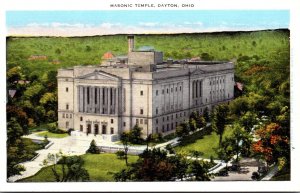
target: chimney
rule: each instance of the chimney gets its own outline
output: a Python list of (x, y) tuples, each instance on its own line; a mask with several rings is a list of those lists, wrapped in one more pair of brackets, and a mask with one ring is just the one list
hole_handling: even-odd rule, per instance
[(134, 35), (128, 35), (128, 52), (133, 52), (134, 48)]

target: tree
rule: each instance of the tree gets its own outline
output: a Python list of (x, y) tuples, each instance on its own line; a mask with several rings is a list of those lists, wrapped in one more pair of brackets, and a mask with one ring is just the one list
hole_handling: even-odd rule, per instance
[(204, 162), (200, 163), (200, 161), (195, 160), (191, 162), (189, 169), (189, 173), (193, 176), (195, 181), (210, 181), (210, 179), (208, 173), (208, 168), (206, 163)]
[(261, 128), (256, 131), (256, 135), (258, 136), (258, 141), (254, 142), (252, 145), (252, 151), (258, 155), (262, 155), (266, 161), (269, 165), (273, 163), (278, 162), (278, 160), (286, 160), (285, 166), (289, 164), (290, 154), (290, 145), (289, 147), (290, 142), (288, 133), (289, 133), (287, 128), (282, 127), (277, 123), (270, 123)]
[(93, 139), (90, 144), (90, 146), (88, 150), (87, 149), (86, 153), (96, 154), (99, 154), (100, 153), (100, 149), (98, 148), (94, 139)]
[(185, 122), (183, 123), (182, 123), (176, 127), (176, 134), (178, 137), (182, 137), (183, 138), (189, 135), (190, 130), (189, 125)]
[(189, 125), (190, 131), (194, 132), (194, 130), (195, 132), (197, 128), (196, 121), (195, 119), (191, 119), (190, 117), (189, 121)]
[(232, 148), (233, 153), (236, 155), (236, 163), (238, 163), (239, 159), (239, 154), (246, 148), (251, 148), (246, 146), (250, 144), (246, 142), (251, 140), (251, 135), (246, 131), (245, 130), (239, 123), (236, 123), (232, 126), (233, 132), (229, 139), (229, 142)]
[(227, 122), (227, 117), (229, 110), (228, 106), (225, 104), (221, 104), (223, 105), (218, 105), (213, 111), (212, 127), (215, 132), (219, 135), (219, 146), (220, 146), (222, 142), (222, 138), (225, 128), (225, 126)]
[(258, 120), (257, 122), (257, 116), (254, 112), (248, 111), (239, 119), (241, 120), (239, 120), (241, 124), (246, 130), (246, 131), (251, 132), (252, 129), (255, 124), (257, 124)]
[(130, 164), (128, 168), (122, 170), (114, 175), (115, 181), (129, 181), (127, 180), (134, 181), (166, 181), (175, 180), (177, 176), (183, 178), (186, 172), (187, 166), (186, 158), (180, 157), (176, 155), (172, 156), (168, 156), (166, 151), (154, 148), (154, 149), (145, 150), (142, 154), (139, 155), (139, 158), (136, 163)]
[[(83, 166), (84, 164), (84, 160), (79, 156), (72, 156), (68, 157), (64, 156), (61, 152), (57, 154), (48, 154), (48, 158), (44, 160), (44, 165), (53, 164), (51, 167), (52, 172), (55, 178), (56, 182), (81, 181), (86, 182), (84, 181), (89, 181), (89, 175), (87, 171)], [(57, 167), (58, 163), (62, 167)], [(59, 168), (61, 168), (60, 172)]]
[(128, 153), (129, 147), (128, 149), (129, 144), (130, 134), (127, 132), (123, 132), (120, 137), (120, 139), (123, 145), (124, 149), (124, 157), (126, 165), (127, 167), (128, 165)]
[(205, 120), (205, 122), (210, 122), (210, 118), (209, 111), (207, 107), (206, 106), (203, 112), (203, 117)]
[(141, 136), (142, 132), (141, 132), (142, 130), (143, 129), (136, 124), (133, 128), (133, 129), (130, 130), (129, 135), (129, 142), (135, 144), (141, 144), (143, 140)]
[(224, 138), (226, 139), (222, 141), (222, 145), (220, 147), (215, 150), (219, 158), (219, 159), (223, 160), (226, 164), (226, 171), (228, 171), (227, 163), (228, 165), (228, 163), (231, 159), (233, 155), (233, 150), (230, 144), (230, 142), (228, 138)]

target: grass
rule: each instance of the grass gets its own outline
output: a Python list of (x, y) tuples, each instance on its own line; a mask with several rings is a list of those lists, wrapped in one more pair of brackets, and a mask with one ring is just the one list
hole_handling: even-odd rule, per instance
[(68, 136), (68, 133), (64, 133), (60, 134), (54, 133), (47, 131), (42, 131), (44, 132), (40, 132), (36, 134), (37, 136), (44, 137), (46, 134), (48, 138), (63, 138)]
[[(194, 133), (191, 137), (194, 138), (194, 142), (192, 143), (186, 143), (184, 142), (179, 145), (180, 146), (175, 147), (175, 149), (176, 153), (181, 154), (190, 154), (190, 151), (199, 151), (203, 153), (204, 154), (200, 157), (206, 158), (210, 158), (212, 156), (215, 158), (217, 158), (217, 154), (215, 152), (214, 148), (217, 148), (219, 145), (219, 136), (214, 132), (211, 133), (203, 136), (198, 133)], [(231, 131), (228, 129), (226, 129), (223, 136), (223, 139), (227, 136), (231, 134)]]
[[(122, 169), (126, 168), (125, 161), (126, 160), (121, 160), (117, 158), (115, 154), (86, 154), (81, 156), (84, 160), (84, 167), (88, 172), (90, 176), (90, 181), (98, 182), (99, 181), (114, 181), (112, 174), (108, 174), (108, 172), (117, 172), (121, 170)], [(51, 170), (51, 166), (41, 169), (39, 172), (33, 176), (21, 180), (18, 182), (52, 182), (56, 181)], [(129, 155), (128, 158), (129, 163), (131, 163), (135, 162), (138, 158), (138, 156), (133, 156)], [(58, 164), (59, 169), (62, 168)]]

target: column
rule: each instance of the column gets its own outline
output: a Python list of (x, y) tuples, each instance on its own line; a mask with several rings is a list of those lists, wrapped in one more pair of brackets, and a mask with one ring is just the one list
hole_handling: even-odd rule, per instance
[(108, 89), (108, 114), (112, 113), (111, 112), (111, 93), (112, 89), (110, 86)]
[(99, 115), (101, 111), (100, 106), (101, 102), (100, 97), (100, 87), (97, 87), (97, 112)]
[(198, 98), (198, 80), (194, 83), (196, 83), (195, 86), (196, 87), (195, 91), (196, 95), (195, 93), (195, 98)]
[(116, 101), (115, 110), (115, 114), (118, 115), (119, 113), (119, 87), (117, 87), (116, 90)]
[(82, 112), (81, 109), (81, 86), (77, 86), (77, 90), (78, 96), (77, 101), (78, 111), (81, 112)]
[(201, 82), (202, 81), (198, 80), (198, 85), (197, 83), (198, 91), (198, 99), (201, 95), (201, 87), (200, 86)]
[(94, 92), (95, 88), (96, 87), (91, 87), (91, 113), (95, 113), (95, 90)]
[(104, 104), (105, 108), (105, 114), (108, 114), (108, 89), (106, 86), (105, 91), (105, 96), (104, 94), (105, 98), (105, 106)]
[(100, 105), (100, 114), (103, 114), (103, 87), (101, 87), (99, 88), (100, 92), (100, 97), (99, 101)]
[(84, 95), (84, 112), (87, 112), (87, 105), (88, 107), (87, 102), (87, 89), (89, 89), (85, 86), (83, 87)]

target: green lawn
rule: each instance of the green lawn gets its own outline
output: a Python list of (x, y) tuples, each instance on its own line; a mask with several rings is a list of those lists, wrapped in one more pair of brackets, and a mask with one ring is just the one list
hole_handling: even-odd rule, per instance
[(46, 134), (48, 137), (49, 138), (63, 138), (68, 136), (68, 133), (59, 134), (55, 133), (52, 133), (48, 131), (42, 131), (44, 132), (40, 132), (36, 134), (37, 136), (44, 137)]
[[(84, 166), (87, 170), (90, 176), (90, 181), (114, 181), (112, 175), (108, 174), (108, 172), (117, 172), (126, 167), (125, 162), (125, 160), (121, 160), (117, 158), (115, 154), (84, 154), (86, 155), (82, 155), (82, 156), (84, 160)], [(51, 166), (42, 169), (35, 175), (31, 177), (20, 180), (20, 182), (51, 182), (55, 181), (55, 179), (51, 170)], [(138, 158), (138, 156), (133, 156), (129, 155), (129, 163), (131, 163), (135, 162)]]
[[(199, 151), (203, 153), (205, 153), (200, 157), (206, 158), (210, 158), (210, 156), (214, 156), (212, 157), (217, 158), (217, 156), (214, 150), (214, 148), (217, 148), (219, 144), (219, 136), (214, 132), (210, 133), (212, 134), (204, 135), (203, 137), (199, 136), (197, 136), (197, 133), (190, 136), (196, 138), (194, 142), (192, 143), (188, 143), (184, 145), (180, 145), (176, 147), (175, 148), (176, 153), (190, 154), (190, 151)], [(226, 136), (230, 135), (231, 131), (227, 129), (226, 129), (223, 136), (223, 140)]]

